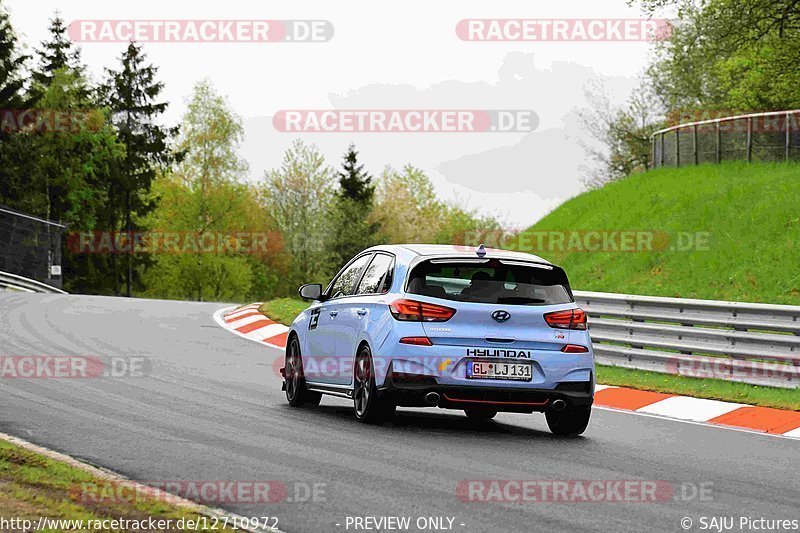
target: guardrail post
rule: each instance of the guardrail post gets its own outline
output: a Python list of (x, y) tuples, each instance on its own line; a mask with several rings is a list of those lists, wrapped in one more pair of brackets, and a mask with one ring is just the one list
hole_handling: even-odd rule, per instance
[(791, 117), (792, 117), (791, 113), (787, 113), (786, 118), (786, 124), (785, 147), (785, 161), (788, 162), (790, 158), (791, 136)]
[(718, 165), (721, 161), (721, 134), (720, 121), (716, 121), (716, 162)]
[[(630, 347), (634, 349), (644, 349), (644, 345), (635, 344), (631, 343)], [(638, 323), (642, 323), (646, 322), (642, 319), (634, 318), (633, 317), (632, 322)], [(634, 336), (632, 332), (632, 337)], [(632, 311), (632, 306), (631, 309)]]
[(676, 167), (680, 167), (680, 140), (679, 136), (680, 130), (676, 128), (675, 133), (675, 145)]
[(748, 117), (747, 120), (747, 161), (750, 162), (752, 161), (752, 117)]
[(693, 149), (694, 165), (698, 165), (699, 161), (698, 154), (698, 149), (697, 124), (693, 125)]

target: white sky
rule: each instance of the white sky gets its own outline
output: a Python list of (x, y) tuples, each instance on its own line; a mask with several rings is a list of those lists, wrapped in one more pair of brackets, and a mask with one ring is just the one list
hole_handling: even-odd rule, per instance
[[(409, 162), (427, 172), (443, 197), (469, 204), (519, 227), (533, 223), (556, 205), (581, 191), (580, 166), (585, 156), (577, 141), (583, 134), (574, 112), (585, 105), (582, 86), (593, 77), (605, 77), (611, 93), (621, 104), (645, 66), (651, 45), (641, 42), (480, 43), (459, 41), (455, 33), (456, 22), (465, 18), (641, 18), (639, 7), (629, 7), (625, 0), (572, 0), (566, 3), (530, 0), (409, 0), (399, 3), (352, 0), (333, 2), (326, 0), (261, 1), (145, 0), (118, 2), (96, 0), (6, 0), (14, 26), (29, 47), (47, 38), (48, 20), (57, 9), (66, 21), (92, 19), (326, 19), (334, 25), (335, 35), (328, 43), (147, 43), (144, 48), (166, 85), (164, 98), (172, 103), (167, 120), (178, 121), (195, 80), (209, 76), (245, 121), (247, 138), (241, 153), (251, 164), (251, 179), (260, 179), (265, 169), (279, 166), (285, 149), (297, 135), (274, 131), (270, 117), (280, 109), (375, 108), (434, 108), (533, 109), (541, 119), (538, 131), (528, 134), (352, 134), (340, 133), (308, 135), (303, 138), (318, 145), (332, 165), (339, 166), (341, 155), (351, 141), (355, 142), (369, 171), (376, 175), (386, 163), (398, 168)], [(86, 43), (81, 45), (88, 70), (98, 79), (106, 66), (114, 66), (125, 45), (118, 43)]]

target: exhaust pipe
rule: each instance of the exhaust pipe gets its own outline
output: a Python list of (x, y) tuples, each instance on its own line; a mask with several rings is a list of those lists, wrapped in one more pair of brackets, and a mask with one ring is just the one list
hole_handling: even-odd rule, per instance
[(552, 405), (552, 409), (555, 411), (560, 412), (564, 410), (567, 406), (566, 402), (561, 399), (557, 399), (553, 401)]
[(440, 400), (440, 396), (438, 393), (434, 392), (430, 392), (425, 395), (425, 401), (429, 404), (434, 405), (438, 404)]

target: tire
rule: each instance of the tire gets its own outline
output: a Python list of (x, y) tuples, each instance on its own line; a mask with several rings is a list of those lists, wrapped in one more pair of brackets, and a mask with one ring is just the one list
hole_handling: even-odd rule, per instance
[(591, 414), (591, 406), (585, 407), (576, 407), (568, 408), (560, 412), (549, 410), (545, 413), (547, 424), (553, 434), (560, 436), (577, 436), (583, 433), (587, 429)]
[(319, 405), (322, 395), (320, 393), (308, 390), (304, 379), (302, 357), (299, 342), (297, 336), (292, 336), (289, 343), (287, 345), (285, 359), (285, 385), (287, 401), (291, 407), (301, 407), (305, 405), (310, 405), (314, 406)]
[(469, 409), (465, 409), (464, 411), (466, 415), (470, 420), (479, 421), (487, 421), (492, 419), (499, 413), (495, 410), (486, 408), (471, 408)]
[(392, 418), (397, 406), (387, 398), (381, 396), (376, 387), (373, 369), (373, 362), (369, 346), (365, 345), (359, 351), (354, 363), (354, 384), (353, 393), (354, 411), (357, 421), (368, 424), (380, 424)]

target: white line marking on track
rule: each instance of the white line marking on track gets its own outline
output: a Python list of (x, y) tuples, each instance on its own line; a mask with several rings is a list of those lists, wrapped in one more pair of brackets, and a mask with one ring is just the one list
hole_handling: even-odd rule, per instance
[(619, 388), (617, 387), (608, 385), (596, 384), (595, 387), (595, 392), (597, 392), (608, 389)]
[(637, 412), (641, 412), (662, 415), (668, 417), (701, 422), (710, 420), (746, 405), (735, 403), (682, 396), (673, 396), (638, 409)]
[[(233, 309), (237, 309), (236, 307), (224, 308), (217, 311), (213, 314), (213, 319), (219, 326), (228, 331), (252, 342), (256, 342), (259, 344), (282, 350), (286, 347), (270, 343), (264, 342), (260, 339), (255, 339), (248, 336), (250, 334), (244, 334), (233, 329), (232, 330), (231, 324), (225, 322), (224, 317), (225, 313)], [(276, 335), (290, 330), (287, 326), (281, 325), (283, 329), (276, 334)], [(262, 338), (268, 338), (271, 335), (268, 335)]]
[(259, 314), (239, 319), (226, 323), (229, 328), (237, 329), (250, 324), (267, 319), (265, 316), (259, 313)]
[[(655, 418), (679, 423), (688, 424), (731, 431), (735, 431), (740, 432), (770, 437), (787, 438), (791, 438), (796, 440), (800, 440), (797, 436), (786, 434), (777, 434), (743, 428), (729, 426), (718, 424), (712, 424), (704, 422), (700, 422), (689, 420), (684, 420), (656, 414), (646, 413), (638, 411), (633, 411), (597, 405), (593, 408), (602, 410), (645, 417)], [(797, 430), (793, 430), (791, 433)]]
[(245, 334), (246, 337), (259, 342), (264, 341), (264, 340), (281, 334), (288, 330), (288, 328), (282, 324), (274, 323)]
[(236, 311), (226, 314), (224, 318), (228, 321), (232, 321), (232, 320), (250, 313), (255, 312), (259, 309), (256, 307), (249, 307), (241, 310)]

